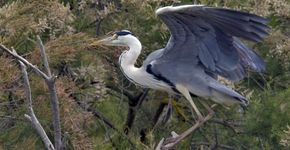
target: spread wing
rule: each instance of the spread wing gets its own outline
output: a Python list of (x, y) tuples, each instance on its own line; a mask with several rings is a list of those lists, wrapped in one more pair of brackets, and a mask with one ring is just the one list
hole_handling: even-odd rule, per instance
[(173, 67), (184, 67), (179, 71), (185, 71), (193, 67), (198, 67), (205, 71), (209, 75), (214, 76), (219, 75), (233, 81), (240, 81), (246, 74), (248, 69), (260, 72), (265, 70), (265, 63), (257, 54), (240, 41), (237, 37), (239, 37), (256, 42), (260, 42), (264, 37), (268, 35), (266, 31), (268, 28), (266, 19), (253, 14), (222, 8), (207, 7), (199, 5), (185, 5), (174, 7), (170, 6), (161, 8), (156, 11), (157, 14), (166, 25), (171, 33), (171, 36), (166, 46), (155, 60), (151, 70), (158, 74), (168, 74), (169, 65)]

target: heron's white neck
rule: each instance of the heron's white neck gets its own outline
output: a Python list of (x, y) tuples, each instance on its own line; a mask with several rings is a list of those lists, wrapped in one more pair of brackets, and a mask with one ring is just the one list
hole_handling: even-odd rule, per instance
[(128, 67), (133, 67), (135, 68), (134, 64), (135, 64), (137, 59), (141, 52), (142, 46), (140, 42), (137, 38), (134, 37), (127, 40), (127, 45), (129, 46), (129, 50), (122, 53), (122, 55), (120, 57), (120, 64), (123, 70)]
[(144, 76), (147, 76), (147, 74), (142, 67), (140, 68), (135, 67), (135, 64), (137, 59), (141, 52), (142, 47), (140, 41), (135, 37), (131, 37), (127, 39), (126, 40), (127, 46), (129, 46), (129, 50), (123, 52), (119, 59), (119, 61), (121, 68), (122, 71), (129, 80), (134, 83), (140, 85), (146, 86), (144, 82)]
[(141, 52), (142, 47), (140, 41), (135, 37), (131, 37), (125, 40), (127, 40), (126, 42), (129, 47), (129, 50), (122, 53), (122, 54), (119, 59), (119, 62), (121, 66), (121, 69), (122, 71), (129, 80), (134, 83), (140, 85), (144, 87), (149, 87), (155, 89), (161, 89), (166, 90), (171, 89), (168, 85), (164, 83), (154, 79), (154, 77), (150, 74), (146, 72), (146, 66), (139, 68), (137, 68), (133, 65), (135, 64), (137, 59)]

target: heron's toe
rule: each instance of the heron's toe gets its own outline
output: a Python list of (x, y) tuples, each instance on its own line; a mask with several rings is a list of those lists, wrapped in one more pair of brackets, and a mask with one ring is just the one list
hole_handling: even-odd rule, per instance
[(203, 119), (204, 121), (204, 116), (201, 114), (197, 114), (198, 118), (198, 120), (196, 121), (201, 122)]

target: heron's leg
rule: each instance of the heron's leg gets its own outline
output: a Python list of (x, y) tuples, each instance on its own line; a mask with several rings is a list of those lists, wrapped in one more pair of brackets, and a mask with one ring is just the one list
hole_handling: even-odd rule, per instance
[(210, 107), (206, 104), (205, 103), (206, 107), (208, 107), (210, 111), (211, 110), (208, 115), (201, 120), (199, 121), (190, 128), (186, 130), (186, 131), (179, 135), (178, 136), (175, 132), (173, 133), (172, 134), (172, 138), (166, 139), (162, 139), (159, 143), (156, 149), (154, 150), (167, 150), (171, 149), (176, 145), (182, 140), (185, 138), (200, 127), (206, 122), (212, 118), (214, 114), (214, 111), (212, 109), (217, 105), (214, 105)]
[(172, 108), (173, 106), (172, 105), (173, 97), (174, 96), (170, 95), (168, 101), (167, 108), (166, 112), (169, 113), (170, 112), (171, 113), (172, 112)]
[(190, 103), (194, 110), (198, 116), (199, 120), (202, 120), (203, 118), (202, 114), (200, 112), (193, 101), (188, 90), (185, 86), (178, 84), (176, 84), (176, 88), (181, 94), (185, 96), (185, 97)]

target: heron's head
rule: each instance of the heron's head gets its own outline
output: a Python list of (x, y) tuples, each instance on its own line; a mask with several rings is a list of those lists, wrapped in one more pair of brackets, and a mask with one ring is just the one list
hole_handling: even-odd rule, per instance
[(130, 31), (126, 30), (122, 30), (117, 32), (116, 32), (111, 36), (100, 40), (93, 43), (92, 44), (92, 45), (97, 44), (105, 45), (110, 46), (126, 46), (131, 45), (129, 44), (137, 39)]

